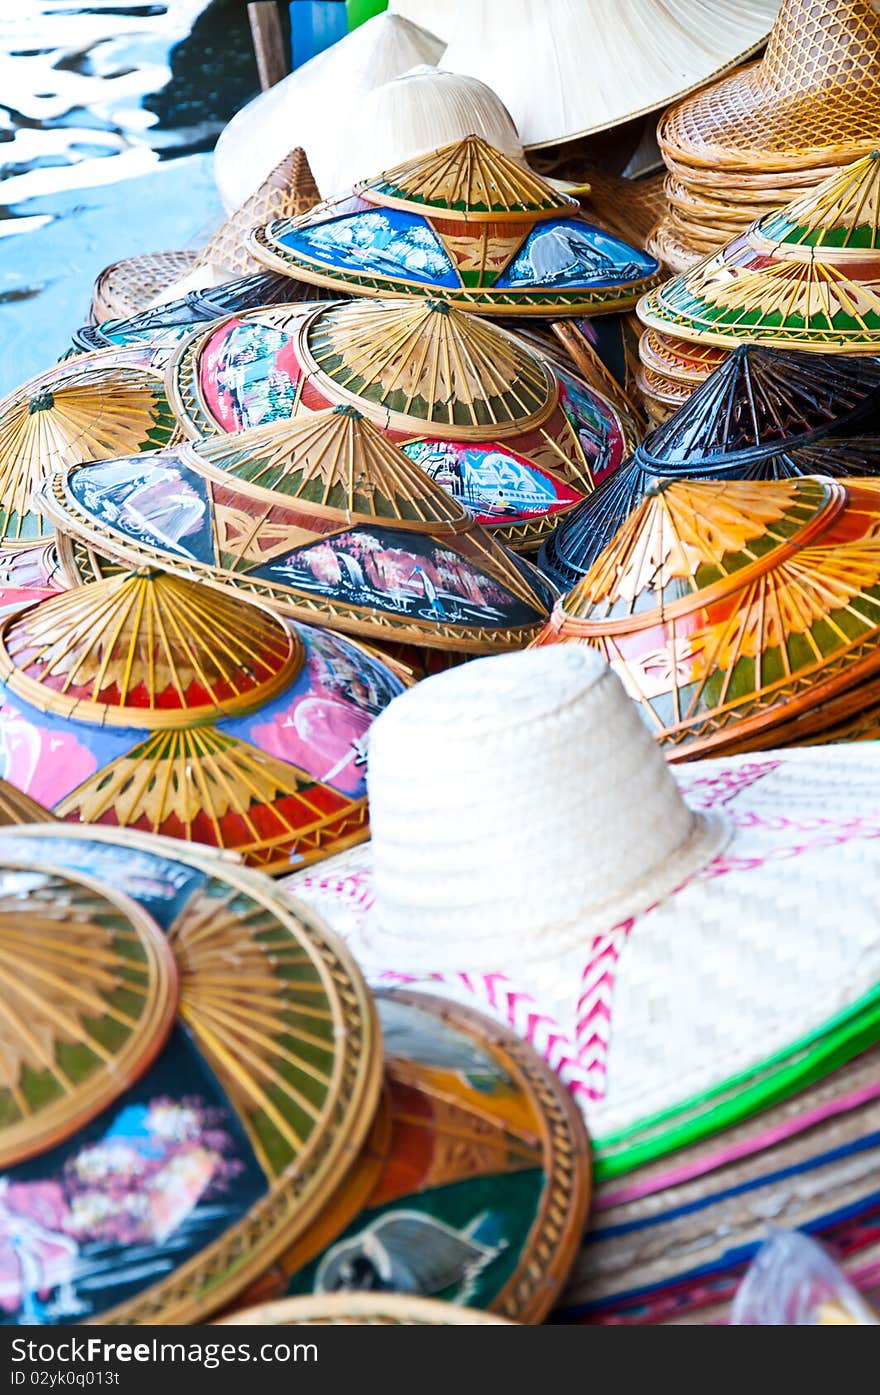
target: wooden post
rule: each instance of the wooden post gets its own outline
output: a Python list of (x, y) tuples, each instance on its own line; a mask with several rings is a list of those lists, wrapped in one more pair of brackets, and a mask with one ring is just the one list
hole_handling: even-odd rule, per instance
[(278, 83), (289, 71), (278, 4), (277, 0), (251, 0), (247, 7), (261, 87), (264, 91)]

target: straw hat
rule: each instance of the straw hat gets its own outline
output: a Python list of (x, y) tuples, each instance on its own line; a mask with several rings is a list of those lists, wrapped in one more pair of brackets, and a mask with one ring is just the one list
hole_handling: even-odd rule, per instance
[(686, 797), (617, 679), (594, 653), (555, 649), (475, 662), (425, 681), (393, 703), (373, 727), (368, 781), (373, 837), (349, 869), (344, 858), (286, 884), (344, 930), (334, 906), (347, 900), (351, 947), (374, 983), (408, 982), (471, 1004), (514, 1026), (555, 1064), (584, 1109), (600, 1168), (618, 1174), (737, 1121), (861, 1050), (866, 1016), (876, 1013), (880, 960), (876, 913), (879, 751), (846, 747), (702, 763), (682, 773)]
[(147, 346), (159, 351), (176, 345), (199, 325), (232, 314), (238, 315), (261, 306), (290, 304), (325, 298), (320, 290), (287, 277), (261, 270), (212, 286), (204, 286), (145, 310), (79, 327), (72, 336), (75, 350), (90, 352), (110, 347), (120, 348)]
[(641, 322), (666, 335), (724, 348), (743, 340), (791, 348), (871, 354), (880, 346), (880, 153), (874, 152), (834, 175), (810, 195), (758, 220), (747, 232), (685, 274), (677, 276), (644, 297), (637, 308)]
[(877, 539), (880, 486), (874, 479), (831, 480), (808, 476), (778, 480), (732, 480), (721, 483), (656, 481), (587, 573), (557, 605), (537, 644), (574, 643), (596, 647), (618, 672), (672, 761), (686, 760), (702, 754), (784, 745), (790, 726), (802, 734), (821, 731), (840, 718), (824, 704), (876, 678), (880, 664), (880, 543)]
[(838, 168), (870, 152), (880, 139), (880, 15), (874, 0), (783, 0), (763, 60), (673, 107), (661, 120), (657, 138), (670, 175), (666, 183), (669, 207), (649, 239), (649, 248), (675, 272), (688, 271), (697, 261), (746, 229), (752, 220), (776, 206), (807, 195)]
[(349, 141), (361, 120), (361, 109), (366, 93), (419, 66), (438, 62), (443, 45), (436, 37), (400, 15), (380, 14), (358, 27), (253, 100), (234, 116), (219, 136), (214, 153), (214, 175), (221, 197), (228, 211), (241, 206), (294, 143), (304, 148), (321, 194), (327, 196), (334, 193), (339, 147)]
[(657, 282), (659, 267), (653, 257), (587, 222), (577, 201), (475, 134), (408, 160), (378, 174), (365, 174), (348, 193), (335, 196), (299, 219), (280, 219), (252, 232), (248, 244), (259, 262), (296, 278), (356, 295), (443, 296), (454, 305), (486, 314), (548, 315), (599, 314), (631, 308), (641, 293)]
[(33, 490), (49, 474), (79, 461), (102, 459), (122, 453), (154, 450), (173, 441), (178, 429), (165, 395), (162, 373), (144, 364), (137, 350), (120, 353), (112, 349), (67, 360), (28, 381), (0, 401), (0, 547), (45, 546), (53, 531), (33, 505)]
[(375, 641), (400, 641), (472, 654), (517, 648), (538, 633), (556, 593), (537, 571), (484, 532), (465, 508), (352, 407), (342, 407), (213, 439), (198, 446), (115, 461), (103, 474), (70, 473), (56, 479), (46, 500), (54, 520), (63, 519), (64, 538), (131, 567), (157, 563), (192, 582), (211, 581), (236, 597), (255, 595), (289, 618), (326, 625)]
[(526, 159), (513, 120), (497, 94), (476, 78), (424, 64), (365, 93), (356, 122), (337, 145), (335, 167), (322, 179), (322, 192), (328, 197), (351, 188), (367, 171), (391, 169), (398, 164), (475, 133), (510, 158), (526, 166)]
[(370, 994), (348, 953), (304, 907), (295, 913), (269, 880), (185, 845), (128, 831), (69, 828), (56, 823), (0, 829), (0, 954), (4, 975), (2, 1122), (0, 1126), (4, 1223), (19, 1239), (3, 1283), (6, 1320), (47, 1325), (75, 1322), (189, 1323), (223, 1310), (305, 1231), (338, 1188), (371, 1125), (381, 1091), (382, 1043)]
[(667, 421), (650, 432), (620, 469), (561, 521), (542, 545), (539, 562), (542, 571), (565, 590), (571, 587), (586, 573), (657, 480), (709, 479), (779, 480), (807, 475), (860, 476), (880, 474), (880, 439), (851, 437), (854, 430), (870, 431), (876, 420), (876, 402), (880, 381), (880, 363), (873, 359), (786, 352), (741, 344), (678, 408)]
[(446, 301), (401, 298), (289, 310), (273, 307), (216, 324), (182, 342), (168, 369), (168, 382), (182, 430), (193, 440), (328, 410), (335, 405), (355, 408), (471, 513), (497, 539), (517, 550), (533, 550), (556, 522), (619, 465), (636, 438), (629, 419), (575, 373), (537, 353), (519, 336), (451, 306)]
[(124, 573), (53, 596), (0, 621), (0, 732), (5, 778), (68, 821), (134, 828), (236, 851), (252, 866), (282, 871), (364, 839), (367, 833), (363, 739), (375, 714), (403, 689), (400, 680), (373, 655), (341, 637), (285, 624), (251, 602), (162, 573)]
[(547, 0), (538, 7), (529, 0), (469, 0), (456, 4), (454, 16), (443, 22), (450, 39), (439, 62), (449, 70), (472, 74), (490, 85), (508, 106), (526, 147), (547, 145), (605, 129), (658, 108), (735, 65), (761, 46), (776, 12), (778, 0), (631, 0), (623, 7), (615, 0)]

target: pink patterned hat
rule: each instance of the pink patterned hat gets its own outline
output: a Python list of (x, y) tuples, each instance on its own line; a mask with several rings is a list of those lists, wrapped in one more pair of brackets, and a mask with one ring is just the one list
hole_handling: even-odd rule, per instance
[(880, 874), (880, 746), (826, 747), (696, 762), (672, 773), (614, 674), (594, 652), (570, 645), (469, 663), (427, 680), (393, 702), (371, 729), (369, 783), (373, 842), (287, 880), (287, 890), (312, 905), (346, 938), (373, 985), (408, 984), (470, 1004), (521, 1032), (558, 1071), (583, 1107), (605, 1176), (623, 1172), (773, 1103), (880, 1037), (880, 939), (876, 911)]

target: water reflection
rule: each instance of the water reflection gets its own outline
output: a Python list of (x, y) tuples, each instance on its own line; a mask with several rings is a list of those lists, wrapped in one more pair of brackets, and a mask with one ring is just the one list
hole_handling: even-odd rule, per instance
[(128, 4), (105, 0), (78, 5), (69, 0), (0, 0), (0, 392), (15, 386), (25, 374), (40, 370), (67, 346), (69, 331), (84, 317), (91, 281), (102, 265), (121, 256), (189, 244), (220, 215), (206, 156), (223, 125), (258, 87), (244, 6), (233, 0), (168, 0), (164, 3)]

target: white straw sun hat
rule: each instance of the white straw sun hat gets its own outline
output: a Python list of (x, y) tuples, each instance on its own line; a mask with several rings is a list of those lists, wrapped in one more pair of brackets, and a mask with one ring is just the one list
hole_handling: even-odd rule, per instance
[(445, 71), (425, 63), (413, 70), (376, 87), (364, 95), (359, 116), (344, 140), (338, 143), (333, 170), (325, 175), (325, 183), (332, 183), (332, 193), (341, 193), (366, 177), (476, 133), (496, 149), (525, 166), (526, 160), (513, 120), (498, 95), (475, 77)]
[(818, 748), (697, 762), (673, 773), (616, 678), (593, 651), (557, 646), (473, 662), (424, 681), (392, 703), (372, 727), (368, 765), (373, 843), (287, 880), (288, 890), (317, 908), (343, 934), (374, 985), (403, 981), (475, 1006), (519, 1030), (559, 1070), (583, 1108), (600, 1156), (616, 1151), (639, 1162), (718, 1128), (822, 1074), (833, 1046), (835, 1065), (880, 1034), (880, 747)]
[[(326, 197), (336, 191), (336, 159), (359, 125), (361, 104), (367, 92), (420, 65), (437, 63), (443, 45), (436, 37), (400, 15), (382, 13), (369, 20), (244, 106), (223, 129), (214, 151), (214, 178), (227, 211), (239, 207), (262, 183), (272, 168), (295, 146), (304, 148), (321, 194)], [(375, 173), (372, 167), (359, 171), (359, 178)]]

